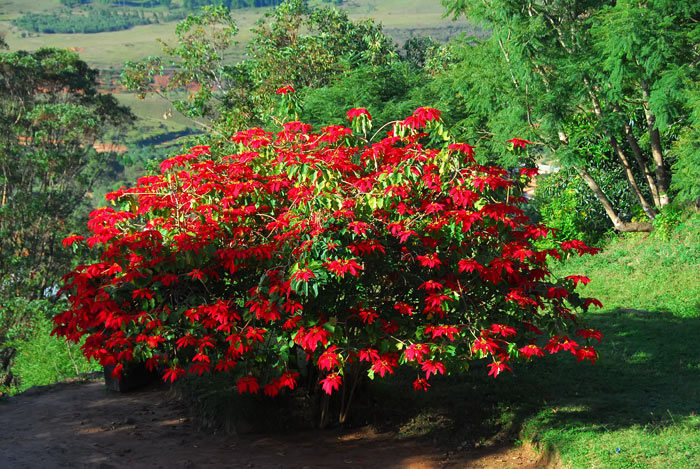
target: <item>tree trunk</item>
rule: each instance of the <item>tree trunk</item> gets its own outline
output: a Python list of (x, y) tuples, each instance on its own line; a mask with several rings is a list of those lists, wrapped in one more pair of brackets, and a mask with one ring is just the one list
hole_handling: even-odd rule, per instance
[(587, 171), (584, 167), (575, 166), (575, 169), (583, 179), (603, 206), (606, 213), (612, 222), (616, 230), (622, 232), (651, 232), (654, 226), (648, 222), (626, 222), (622, 220), (616, 212), (611, 203), (598, 184)]
[[(641, 170), (645, 177), (654, 201), (654, 204), (657, 209), (661, 208), (659, 193), (659, 190), (652, 174), (647, 164), (646, 164), (644, 156), (636, 138), (633, 133), (630, 125), (625, 123), (624, 128), (627, 140), (633, 152), (633, 154), (640, 170)], [(623, 114), (619, 106), (615, 105), (616, 112)]]
[(350, 388), (348, 392), (348, 383), (346, 382), (343, 387), (343, 391), (340, 412), (338, 421), (341, 425), (345, 423), (351, 407), (356, 390), (362, 379), (363, 374), (366, 369), (358, 363), (351, 366), (351, 373), (348, 373), (352, 381)]
[(655, 165), (655, 171), (659, 192), (660, 208), (669, 204), (668, 190), (670, 185), (670, 176), (664, 164), (663, 153), (661, 142), (660, 134), (655, 122), (655, 117), (648, 108), (649, 96), (648, 86), (643, 80), (642, 85), (643, 98), (645, 102), (643, 106), (650, 138), (650, 144)]
[[(618, 157), (622, 165), (629, 184), (632, 190), (647, 216), (652, 220), (656, 217), (656, 212), (650, 204), (646, 201), (637, 184), (628, 159), (617, 140), (607, 127), (605, 127), (605, 134), (609, 139), (615, 153)], [(596, 117), (602, 121), (602, 109), (595, 93), (593, 89), (589, 88), (589, 93)], [(587, 80), (585, 84), (589, 84)]]
[(325, 429), (330, 422), (330, 396), (324, 393), (321, 398), (321, 403), (319, 425), (319, 429)]
[(8, 347), (4, 348), (3, 344), (0, 344), (0, 386), (10, 386), (17, 383), (15, 378), (11, 370), (13, 359), (16, 353), (16, 349), (12, 347)]
[(651, 206), (642, 193), (637, 183), (626, 155), (615, 137), (610, 136), (610, 142), (624, 169), (629, 185), (643, 209), (648, 217), (653, 220), (658, 212)]

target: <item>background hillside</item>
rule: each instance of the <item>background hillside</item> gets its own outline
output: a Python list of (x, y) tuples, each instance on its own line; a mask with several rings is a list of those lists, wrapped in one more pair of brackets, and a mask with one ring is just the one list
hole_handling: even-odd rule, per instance
[[(172, 109), (171, 104), (158, 98), (137, 99), (135, 95), (120, 88), (119, 77), (126, 61), (137, 61), (145, 57), (162, 54), (161, 41), (172, 44), (176, 42), (175, 25), (195, 8), (184, 8), (181, 0), (169, 2), (110, 2), (91, 1), (84, 4), (74, 0), (70, 9), (60, 0), (39, 0), (29, 4), (21, 0), (6, 0), (0, 7), (0, 31), (7, 31), (6, 40), (11, 50), (36, 50), (42, 47), (54, 47), (74, 50), (92, 67), (100, 70), (103, 89), (113, 91), (119, 102), (130, 107), (137, 118), (136, 127), (127, 137), (126, 145), (166, 144), (176, 138), (197, 129), (190, 121), (177, 113), (168, 114)], [(347, 12), (353, 21), (371, 18), (383, 25), (384, 30), (400, 48), (408, 38), (427, 36), (444, 43), (462, 33), (479, 34), (479, 30), (470, 25), (465, 19), (454, 20), (444, 17), (444, 9), (439, 0), (355, 0), (334, 2), (311, 0), (309, 6), (327, 6), (331, 4)], [(107, 10), (115, 14), (137, 14), (152, 20), (156, 16), (157, 23), (137, 25), (122, 30), (91, 33), (61, 33), (51, 34), (26, 30), (17, 24), (18, 20), (32, 14), (64, 18), (69, 15), (85, 15), (94, 10)], [(270, 9), (269, 7), (234, 9), (232, 15), (238, 27), (237, 44), (226, 53), (226, 63), (235, 63), (246, 58), (246, 46), (253, 37), (251, 29)]]

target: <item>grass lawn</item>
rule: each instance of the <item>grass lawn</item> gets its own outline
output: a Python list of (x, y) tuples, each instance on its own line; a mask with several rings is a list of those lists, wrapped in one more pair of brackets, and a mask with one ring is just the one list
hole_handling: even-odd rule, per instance
[(582, 292), (600, 299), (606, 308), (589, 316), (589, 323), (603, 332), (604, 340), (599, 349), (601, 357), (595, 366), (578, 365), (569, 360), (555, 360), (554, 367), (532, 366), (532, 380), (550, 383), (540, 388), (551, 400), (524, 419), (524, 435), (559, 453), (565, 465), (572, 467), (628, 468), (663, 467), (700, 467), (700, 354), (697, 347), (700, 330), (700, 214), (694, 214), (670, 232), (667, 238), (661, 236), (631, 235), (613, 242), (598, 256), (573, 259), (555, 268), (562, 275), (578, 272), (587, 274), (593, 281)]
[(625, 468), (630, 467), (699, 467), (700, 458), (700, 358), (694, 346), (700, 327), (700, 318), (683, 318), (661, 311), (612, 310), (592, 315), (590, 323), (604, 333), (604, 342), (600, 348), (601, 358), (595, 366), (579, 365), (570, 360), (555, 360), (552, 366), (533, 366), (527, 378), (547, 404), (532, 409), (524, 421), (523, 437), (538, 443), (545, 449), (557, 451), (567, 467)]

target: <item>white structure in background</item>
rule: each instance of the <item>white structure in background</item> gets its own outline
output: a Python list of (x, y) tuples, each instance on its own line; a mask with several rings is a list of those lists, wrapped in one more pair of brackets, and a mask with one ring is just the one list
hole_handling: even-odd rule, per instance
[(561, 170), (561, 167), (547, 164), (538, 164), (536, 165), (539, 170), (539, 175), (532, 178), (529, 184), (524, 190), (524, 195), (528, 200), (533, 198), (537, 184), (537, 177), (544, 175), (549, 174), (555, 173)]

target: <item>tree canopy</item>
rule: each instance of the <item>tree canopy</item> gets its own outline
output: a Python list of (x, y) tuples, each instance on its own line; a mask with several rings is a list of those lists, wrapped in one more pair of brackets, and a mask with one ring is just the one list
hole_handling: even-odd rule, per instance
[(61, 239), (75, 229), (75, 218), (84, 217), (84, 200), (103, 159), (93, 148), (93, 144), (104, 137), (107, 132), (127, 124), (133, 118), (127, 109), (119, 105), (113, 97), (97, 92), (97, 71), (90, 68), (74, 52), (54, 49), (42, 49), (35, 52), (5, 52), (0, 54), (0, 225), (0, 298), (20, 297), (39, 298), (53, 294), (52, 288), (57, 284), (59, 271), (72, 263), (71, 256), (59, 247)]
[(479, 21), (492, 32), (488, 39), (471, 42), (463, 51), (467, 67), (455, 68), (452, 79), (463, 89), (461, 98), (466, 108), (468, 121), (480, 123), (485, 138), (500, 137), (509, 132), (527, 130), (527, 136), (563, 164), (573, 167), (596, 196), (617, 230), (651, 230), (651, 224), (622, 220), (616, 201), (610, 199), (590, 171), (604, 160), (616, 160), (617, 172), (625, 179), (641, 210), (650, 220), (672, 200), (669, 152), (678, 127), (686, 124), (690, 109), (684, 91), (698, 79), (697, 67), (700, 5), (692, 1), (615, 2), (599, 0), (575, 2), (560, 1), (534, 2), (443, 0), (450, 13)]

